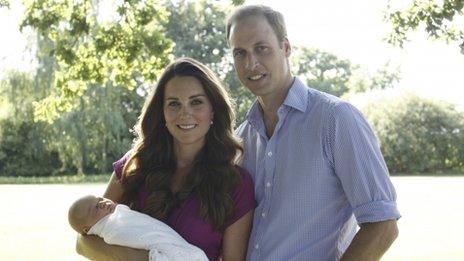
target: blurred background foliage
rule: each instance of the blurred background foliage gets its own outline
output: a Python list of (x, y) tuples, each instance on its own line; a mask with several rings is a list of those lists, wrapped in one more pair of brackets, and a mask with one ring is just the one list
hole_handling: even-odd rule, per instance
[(418, 97), (411, 93), (395, 99), (388, 98), (368, 104), (363, 111), (371, 124), (379, 140), (384, 157), (391, 172), (400, 173), (462, 173), (464, 169), (464, 113), (457, 111), (453, 105), (446, 103)]
[[(109, 1), (62, 1), (41, 0), (26, 2), (26, 10), (21, 28), (31, 28), (35, 33), (36, 56), (39, 67), (32, 73), (9, 71), (4, 74), (0, 83), (0, 176), (46, 176), (111, 173), (111, 164), (129, 150), (134, 137), (132, 131), (148, 91), (156, 82), (157, 77), (165, 66), (176, 57), (187, 56), (200, 60), (217, 73), (235, 101), (238, 124), (245, 121), (247, 110), (255, 99), (236, 78), (225, 34), (225, 19), (232, 6), (211, 1), (190, 1), (126, 0), (117, 2)], [(391, 173), (464, 173), (464, 114), (451, 105), (414, 96), (405, 96), (400, 98), (367, 101), (362, 110), (372, 124), (377, 136)], [(346, 99), (359, 94), (388, 89), (396, 85), (401, 76), (400, 68), (393, 68), (386, 62), (384, 67), (373, 74), (348, 60), (322, 50), (303, 46), (294, 46), (291, 60), (294, 74), (300, 76), (310, 86)], [(8, 1), (2, 1), (0, 5), (8, 8)], [(238, 5), (244, 1), (231, 1)]]

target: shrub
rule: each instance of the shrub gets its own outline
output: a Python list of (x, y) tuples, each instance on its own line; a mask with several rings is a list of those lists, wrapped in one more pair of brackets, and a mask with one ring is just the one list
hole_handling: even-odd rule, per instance
[(426, 99), (411, 95), (406, 95), (398, 99), (377, 101), (366, 106), (363, 111), (374, 129), (380, 142), (382, 151), (390, 171), (394, 173), (425, 173), (464, 172), (464, 114), (460, 112), (451, 104)]
[(50, 150), (43, 135), (47, 132), (46, 127), (44, 123), (35, 123), (30, 119), (15, 120), (11, 118), (0, 120), (0, 176), (48, 176), (54, 174), (61, 164), (57, 152)]

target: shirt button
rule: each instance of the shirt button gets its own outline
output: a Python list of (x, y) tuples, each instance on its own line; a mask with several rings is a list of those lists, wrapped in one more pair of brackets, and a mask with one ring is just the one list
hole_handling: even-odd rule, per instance
[(270, 151), (266, 154), (270, 157), (272, 156), (272, 152)]
[(267, 188), (271, 187), (271, 183), (269, 182), (267, 182), (266, 185), (266, 187), (269, 187)]
[(259, 249), (259, 244), (257, 244), (253, 247), (256, 249)]
[(266, 214), (264, 211), (261, 215), (264, 219), (266, 215)]

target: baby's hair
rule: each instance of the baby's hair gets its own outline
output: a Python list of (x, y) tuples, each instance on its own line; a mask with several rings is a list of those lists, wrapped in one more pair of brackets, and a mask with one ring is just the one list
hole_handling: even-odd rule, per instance
[(89, 195), (82, 197), (75, 201), (70, 207), (68, 211), (68, 221), (71, 227), (77, 232), (83, 235), (87, 234), (86, 233), (83, 228), (83, 224), (85, 223), (87, 216), (86, 218), (86, 214), (82, 209), (82, 205), (88, 197), (93, 197), (92, 195)]

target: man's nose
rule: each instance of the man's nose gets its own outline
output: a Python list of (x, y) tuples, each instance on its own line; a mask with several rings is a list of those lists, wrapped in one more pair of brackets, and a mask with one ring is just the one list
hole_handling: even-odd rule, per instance
[(247, 57), (246, 63), (246, 67), (248, 70), (252, 70), (256, 68), (255, 67), (259, 64), (257, 57), (253, 54), (249, 54)]

